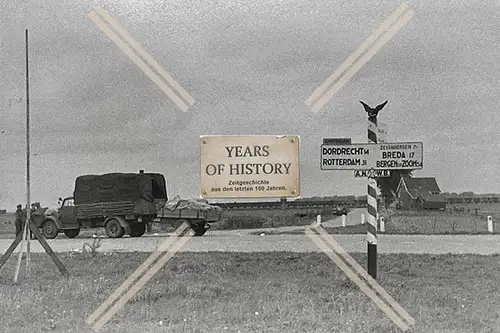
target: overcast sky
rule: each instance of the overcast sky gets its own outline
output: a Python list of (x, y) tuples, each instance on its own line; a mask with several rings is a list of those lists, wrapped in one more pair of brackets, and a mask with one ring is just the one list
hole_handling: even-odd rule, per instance
[[(93, 173), (150, 171), (164, 173), (170, 196), (194, 197), (199, 194), (199, 135), (291, 134), (301, 136), (301, 187), (303, 196), (346, 194), (365, 195), (366, 179), (353, 179), (352, 171), (321, 171), (318, 163), (322, 137), (351, 137), (353, 142), (366, 142), (366, 115), (358, 100), (374, 105), (390, 100), (379, 116), (379, 122), (387, 123), (390, 141), (422, 141), (424, 145), (424, 169), (414, 175), (436, 177), (442, 191), (499, 192), (500, 131), (499, 102), (500, 78), (500, 3), (496, 1), (408, 1), (416, 16), (341, 89), (319, 114), (314, 115), (303, 102), (402, 2), (392, 1), (270, 0), (240, 1), (169, 0), (125, 1), (3, 0), (0, 5), (0, 116), (0, 206), (10, 210), (25, 199), (26, 173), (24, 28), (30, 29), (31, 179), (32, 201), (41, 201), (43, 206), (54, 206), (58, 197), (72, 195), (75, 178), (79, 175)], [(101, 3), (197, 101), (187, 113), (183, 113), (86, 15)]]

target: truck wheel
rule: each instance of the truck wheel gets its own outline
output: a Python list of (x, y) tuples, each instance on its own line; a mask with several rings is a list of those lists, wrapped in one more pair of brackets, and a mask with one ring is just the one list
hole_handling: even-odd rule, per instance
[(105, 227), (105, 231), (108, 237), (111, 238), (120, 238), (125, 234), (125, 230), (124, 229), (121, 225), (118, 220), (114, 219), (110, 219), (106, 224)]
[(42, 232), (43, 236), (47, 239), (52, 239), (56, 238), (59, 233), (59, 230), (55, 222), (51, 220), (45, 220), (42, 227)]
[(133, 237), (140, 237), (145, 234), (146, 229), (146, 225), (142, 223), (138, 223), (136, 224), (132, 224), (131, 227), (130, 236)]
[(75, 238), (79, 235), (80, 229), (68, 229), (63, 231), (66, 237), (69, 238)]
[(199, 224), (194, 224), (192, 227), (193, 233), (194, 231), (194, 236), (198, 236), (196, 237), (202, 236), (205, 234), (208, 229), (205, 227), (205, 223), (197, 223)]

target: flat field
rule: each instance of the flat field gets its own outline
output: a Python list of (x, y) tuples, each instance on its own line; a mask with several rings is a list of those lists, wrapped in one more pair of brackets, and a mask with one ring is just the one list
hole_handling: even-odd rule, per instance
[(280, 210), (241, 210), (225, 211), (220, 222), (213, 224), (214, 230), (246, 229), (261, 228), (275, 228), (291, 226), (303, 226), (311, 224), (312, 221), (316, 219), (316, 215), (321, 214), (324, 219), (333, 218), (334, 214), (333, 209), (300, 210), (298, 209), (288, 210), (284, 212)]
[[(100, 332), (121, 333), (154, 332), (335, 332), (350, 333), (401, 332), (394, 324), (324, 254), (262, 253), (233, 254), (227, 253), (180, 253), (164, 266), (139, 292)], [(413, 332), (420, 333), (492, 333), (500, 331), (500, 290), (498, 286), (498, 273), (500, 269), (500, 256), (452, 255), (439, 256), (419, 255), (379, 255), (379, 283), (417, 320)], [(47, 255), (32, 255), (31, 275), (15, 286), (12, 281), (16, 259), (12, 257), (0, 273), (0, 295), (2, 302), (0, 309), (0, 331), (7, 333), (57, 332), (87, 333), (94, 332), (85, 322), (86, 318), (130, 275), (149, 254), (145, 253), (114, 254), (87, 256), (80, 254), (59, 254), (72, 276), (67, 280), (61, 277)], [(361, 254), (352, 256), (365, 267), (366, 257)]]
[[(486, 209), (492, 210), (494, 206), (484, 207), (483, 205), (476, 216), (473, 209), (469, 210), (464, 207), (464, 211), (455, 212), (454, 210), (440, 211), (387, 211), (386, 226), (386, 233), (391, 234), (488, 234), (487, 217), (482, 215)], [(494, 219), (494, 231), (500, 231), (495, 226), (500, 226), (498, 219)]]
[[(418, 235), (456, 235), (500, 234), (500, 217), (494, 217), (497, 210), (500, 205), (496, 204), (488, 207), (481, 206), (481, 213), (476, 216), (473, 209), (469, 212), (467, 209), (463, 211), (457, 212), (453, 210), (441, 211), (406, 211), (380, 210), (380, 216), (384, 216), (385, 224), (385, 234)], [(323, 226), (328, 233), (335, 234), (361, 234), (366, 233), (366, 225), (359, 224), (343, 226)], [(303, 230), (288, 230), (284, 231), (274, 230), (268, 234), (294, 234), (303, 233)], [(493, 217), (493, 233), (488, 232), (487, 217), (488, 215)]]
[(0, 238), (12, 238), (15, 233), (15, 217), (14, 213), (8, 212), (9, 213), (0, 215)]
[(447, 208), (449, 210), (453, 210), (463, 208), (463, 214), (471, 215), (475, 213), (476, 208), (480, 217), (485, 218), (488, 216), (492, 216), (493, 220), (499, 221), (500, 217), (500, 204), (496, 203), (489, 204), (483, 203), (473, 203), (469, 204), (449, 204)]
[[(381, 216), (385, 217), (386, 234), (484, 234), (488, 234), (487, 223), (487, 216), (492, 216), (494, 225), (494, 233), (500, 233), (500, 204), (469, 204), (467, 205), (449, 205), (446, 211), (410, 211), (380, 210)], [(316, 218), (316, 214), (321, 214), (323, 222), (335, 218), (332, 211), (325, 210), (320, 212), (288, 211), (283, 215), (280, 211), (251, 210), (239, 211), (224, 212), (222, 221), (214, 225), (214, 230), (221, 229), (246, 229), (291, 226), (303, 226), (310, 225)], [(355, 225), (344, 227), (324, 228), (332, 233), (352, 234), (367, 232), (364, 225)], [(295, 231), (286, 231), (285, 233), (295, 233)], [(280, 233), (278, 230), (272, 233)], [(477, 216), (475, 210), (477, 207)]]

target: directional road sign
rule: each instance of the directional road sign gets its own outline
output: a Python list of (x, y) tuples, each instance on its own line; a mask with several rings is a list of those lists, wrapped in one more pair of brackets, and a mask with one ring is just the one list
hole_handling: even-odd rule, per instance
[(379, 170), (371, 169), (368, 169), (364, 170), (355, 170), (354, 173), (354, 177), (357, 178), (364, 178), (368, 177), (373, 178), (386, 177), (390, 177), (391, 174), (390, 170)]
[(323, 145), (349, 145), (352, 143), (350, 138), (323, 138)]
[(380, 170), (423, 169), (423, 142), (400, 142), (398, 143), (383, 143), (375, 144), (363, 143), (347, 145), (321, 145), (321, 170), (364, 170), (369, 169)]

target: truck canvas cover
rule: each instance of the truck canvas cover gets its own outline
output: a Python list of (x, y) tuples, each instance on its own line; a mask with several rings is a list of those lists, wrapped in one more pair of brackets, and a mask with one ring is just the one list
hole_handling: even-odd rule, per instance
[(78, 177), (75, 182), (74, 201), (75, 205), (109, 202), (120, 202), (129, 201), (136, 202), (141, 198), (147, 201), (151, 202), (157, 197), (166, 200), (166, 190), (164, 177), (160, 174), (145, 174), (123, 173), (111, 173), (100, 175), (86, 175)]

